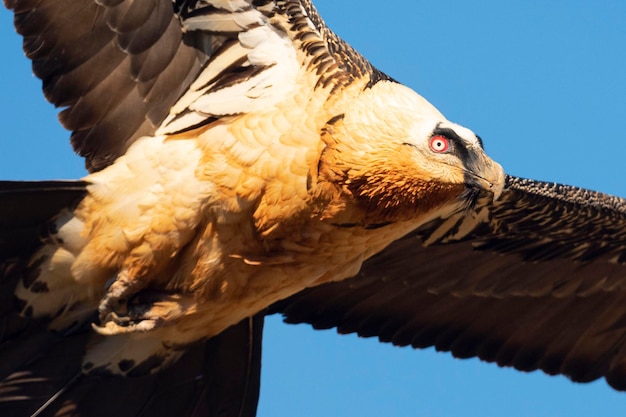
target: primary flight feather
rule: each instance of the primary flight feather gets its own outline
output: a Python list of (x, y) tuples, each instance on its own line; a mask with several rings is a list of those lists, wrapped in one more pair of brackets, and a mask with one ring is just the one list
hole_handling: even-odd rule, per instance
[[(6, 284), (15, 282), (16, 308), (5, 311), (4, 347), (9, 353), (22, 341), (43, 333), (62, 349), (64, 342), (77, 347), (80, 367), (59, 383), (52, 401), (33, 401), (31, 380), (16, 384), (16, 375), (37, 375), (30, 365), (16, 361), (2, 375), (24, 396), (13, 393), (4, 400), (10, 406), (50, 413), (62, 412), (69, 402), (77, 414), (92, 406), (88, 396), (74, 395), (77, 380), (99, 381), (108, 388), (118, 375), (148, 382), (147, 396), (124, 411), (131, 416), (155, 409), (153, 383), (168, 373), (191, 372), (201, 359), (210, 366), (198, 372), (199, 395), (193, 395), (193, 411), (216, 406), (209, 397), (220, 389), (211, 372), (247, 357), (237, 386), (241, 396), (228, 405), (253, 413), (258, 380), (260, 317), (268, 307), (292, 320), (373, 336), (402, 345), (436, 346), (462, 356), (475, 356), (524, 369), (540, 369), (586, 381), (605, 375), (615, 387), (623, 387), (619, 330), (620, 310), (597, 311), (586, 324), (578, 321), (559, 346), (514, 326), (501, 330), (506, 315), (483, 324), (479, 314), (504, 297), (519, 297), (545, 318), (547, 326), (561, 326), (572, 308), (584, 308), (596, 296), (619, 298), (623, 268), (623, 201), (605, 195), (508, 177), (483, 151), (482, 142), (473, 132), (451, 122), (420, 96), (381, 73), (327, 29), (308, 1), (117, 1), (105, 2), (6, 2), (16, 12), (16, 26), (48, 99), (63, 108), (60, 121), (73, 132), (72, 142), (92, 173), (77, 184), (6, 185), (6, 199), (39, 195), (41, 189), (57, 188), (51, 199), (67, 209), (46, 209), (52, 219), (38, 249), (34, 239), (13, 250), (12, 239), (5, 239), (6, 252), (19, 257), (6, 261)], [(241, 356), (219, 363), (221, 339), (242, 348)], [(577, 236), (576, 225), (597, 223), (593, 237)], [(193, 353), (206, 340), (218, 347), (203, 354)], [(32, 234), (40, 218), (18, 229)], [(71, 16), (84, 23), (67, 30), (66, 21)], [(572, 273), (545, 276), (557, 267)], [(569, 303), (545, 302), (555, 294)], [(80, 40), (83, 48), (69, 47)]]

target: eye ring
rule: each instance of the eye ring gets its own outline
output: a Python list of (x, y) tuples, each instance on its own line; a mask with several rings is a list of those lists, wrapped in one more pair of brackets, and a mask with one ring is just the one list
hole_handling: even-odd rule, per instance
[(435, 135), (430, 138), (429, 146), (432, 151), (436, 153), (444, 153), (448, 151), (450, 147), (449, 139), (447, 137), (440, 135)]

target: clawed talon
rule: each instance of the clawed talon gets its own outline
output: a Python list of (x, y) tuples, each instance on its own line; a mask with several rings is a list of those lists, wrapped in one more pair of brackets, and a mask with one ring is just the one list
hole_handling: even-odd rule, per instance
[(104, 323), (110, 320), (112, 316), (119, 318), (123, 316), (122, 309), (126, 309), (126, 300), (116, 299), (107, 294), (101, 301), (98, 309), (100, 322)]
[(120, 326), (126, 327), (127, 326), (132, 325), (134, 321), (131, 317), (127, 316), (121, 316), (119, 315), (115, 312), (111, 312), (107, 318), (106, 322), (112, 321), (113, 322)]
[(136, 322), (130, 321), (122, 325), (113, 320), (109, 321), (99, 326), (92, 322), (92, 328), (98, 333), (102, 335), (109, 336), (137, 332), (146, 332), (152, 330), (158, 326), (159, 321), (157, 320), (146, 319)]
[(138, 325), (144, 320), (143, 314), (138, 314), (138, 306), (135, 306), (130, 312), (127, 304), (129, 299), (144, 287), (144, 281), (130, 278), (126, 273), (122, 272), (118, 276), (116, 280), (112, 282), (102, 299), (98, 307), (100, 326), (96, 326), (101, 329), (117, 327), (117, 329), (126, 328), (138, 329)]
[(193, 298), (182, 295), (162, 292), (144, 291), (136, 282), (119, 279), (114, 281), (101, 301), (98, 309), (100, 324), (92, 324), (93, 329), (101, 335), (115, 335), (136, 332), (146, 332), (175, 322), (175, 320), (184, 315), (187, 310), (195, 305)]
[(150, 312), (151, 304), (140, 304), (132, 305), (129, 309), (124, 301), (124, 308), (128, 312), (121, 314), (115, 311), (107, 311), (105, 307), (109, 305), (100, 303), (103, 308), (99, 309), (102, 315), (100, 319), (101, 325), (92, 324), (93, 329), (100, 334), (105, 335), (113, 335), (134, 332), (146, 332), (162, 325), (163, 320)]

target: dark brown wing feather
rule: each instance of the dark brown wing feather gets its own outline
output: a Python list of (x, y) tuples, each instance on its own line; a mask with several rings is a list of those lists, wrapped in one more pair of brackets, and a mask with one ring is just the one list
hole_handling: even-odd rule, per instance
[(614, 388), (626, 390), (626, 243), (626, 213), (624, 200), (576, 188), (508, 177), (506, 191), (494, 205), (483, 198), (474, 210), (446, 221), (435, 221), (401, 239), (367, 262), (358, 276), (349, 280), (309, 289), (274, 306), (272, 311), (282, 313), (289, 323), (307, 322), (318, 328), (337, 327), (339, 332), (379, 337), (381, 341), (418, 348), (432, 346), (460, 357), (476, 357), (526, 371), (540, 369), (550, 374), (563, 374), (576, 381), (587, 382), (604, 376)]
[(183, 39), (180, 23), (170, 0), (58, 0), (52, 1), (30, 0), (5, 0), (5, 5), (14, 11), (16, 29), (24, 38), (24, 50), (33, 63), (33, 71), (43, 82), (43, 88), (46, 98), (55, 105), (64, 108), (60, 115), (61, 123), (72, 132), (72, 143), (76, 151), (86, 158), (87, 168), (91, 171), (102, 169), (124, 153), (130, 144), (140, 136), (152, 134), (168, 113), (170, 108), (195, 77), (207, 56), (193, 47), (193, 39)]
[(263, 315), (247, 319), (212, 339), (189, 348), (183, 357), (172, 366), (159, 373), (135, 378), (125, 378), (117, 376), (88, 376), (81, 373), (81, 361), (92, 333), (88, 327), (65, 335), (51, 333), (35, 326), (24, 335), (0, 344), (0, 353), (3, 359), (0, 368), (0, 415), (22, 417), (38, 412), (38, 416), (133, 417), (171, 416), (192, 417), (255, 417), (259, 392), (261, 343)]
[(86, 183), (81, 181), (0, 181), (0, 261), (11, 258), (30, 254), (34, 248), (40, 245), (39, 239), (42, 225), (56, 214), (63, 208), (71, 206), (79, 201), (86, 193)]

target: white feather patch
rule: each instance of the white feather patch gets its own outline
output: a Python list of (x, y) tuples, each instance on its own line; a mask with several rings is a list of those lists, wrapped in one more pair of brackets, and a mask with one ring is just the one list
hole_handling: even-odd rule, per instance
[[(111, 373), (121, 375), (127, 375), (143, 365), (143, 370), (138, 374), (154, 373), (179, 358), (184, 351), (180, 350), (175, 350), (164, 345), (163, 339), (160, 331), (156, 330), (149, 333), (129, 333), (115, 336), (95, 337), (94, 343), (90, 344), (83, 361), (83, 370), (86, 374), (90, 372), (103, 373)], [(151, 367), (145, 367), (147, 361)]]
[(250, 1), (244, 0), (205, 0), (204, 2), (208, 4), (217, 8), (229, 11), (234, 12), (250, 7)]
[[(239, 43), (220, 52), (201, 73), (198, 78), (175, 104), (167, 117), (156, 132), (161, 135), (173, 134), (200, 124), (208, 118), (267, 110), (290, 95), (296, 86), (296, 77), (300, 68), (295, 47), (288, 36), (268, 25), (259, 26), (239, 34)], [(259, 67), (260, 71), (249, 78), (243, 78), (240, 82), (212, 91), (212, 87), (219, 83), (220, 77), (233, 67), (238, 61), (240, 65), (247, 65)], [(248, 58), (242, 63), (243, 57)]]
[(261, 14), (255, 10), (248, 10), (248, 11), (230, 14), (214, 13), (210, 13), (185, 19), (182, 25), (186, 31), (204, 30), (212, 32), (238, 32), (254, 24), (262, 24)]

